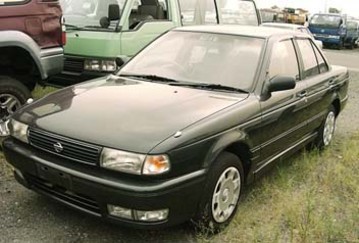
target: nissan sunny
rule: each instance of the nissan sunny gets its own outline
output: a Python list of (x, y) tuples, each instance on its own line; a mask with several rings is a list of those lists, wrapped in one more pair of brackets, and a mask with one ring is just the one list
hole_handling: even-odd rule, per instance
[(157, 39), (129, 61), (117, 73), (60, 90), (28, 105), (15, 114), (9, 124), (12, 136), (2, 143), (7, 161), (14, 167), (14, 174), (17, 181), (26, 187), (88, 214), (124, 225), (140, 228), (161, 228), (191, 220), (195, 224), (218, 231), (228, 224), (235, 215), (244, 186), (252, 182), (277, 161), (310, 144), (323, 148), (329, 145), (333, 137), (337, 117), (344, 108), (348, 98), (349, 75), (346, 68), (329, 64), (322, 52), (313, 42), (310, 36), (302, 33), (262, 27), (230, 26), (200, 26), (174, 29)]

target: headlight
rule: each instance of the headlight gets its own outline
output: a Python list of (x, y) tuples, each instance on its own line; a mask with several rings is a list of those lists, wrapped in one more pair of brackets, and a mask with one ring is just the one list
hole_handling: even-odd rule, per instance
[(117, 67), (115, 60), (96, 60), (88, 59), (90, 60), (85, 60), (84, 65), (84, 69), (89, 71), (108, 72), (112, 72), (116, 71)]
[(17, 121), (13, 119), (11, 119), (9, 126), (10, 131), (10, 135), (17, 139), (26, 143), (29, 143), (28, 138), (28, 125), (25, 124)]
[(143, 174), (148, 175), (157, 175), (166, 172), (170, 169), (170, 163), (168, 157), (165, 155), (154, 155), (156, 156), (132, 153), (108, 148), (104, 148), (102, 152), (101, 157), (100, 163), (101, 167), (122, 172), (139, 175)]
[(340, 36), (334, 35), (329, 35), (329, 38), (336, 39), (340, 39)]

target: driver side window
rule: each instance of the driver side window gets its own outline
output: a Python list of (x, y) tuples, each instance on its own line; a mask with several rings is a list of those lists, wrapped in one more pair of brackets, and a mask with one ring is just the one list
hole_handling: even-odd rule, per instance
[(168, 7), (167, 0), (137, 0), (132, 7), (131, 13), (129, 17), (129, 29), (135, 29), (141, 22), (148, 21), (160, 21), (169, 20), (168, 11)]

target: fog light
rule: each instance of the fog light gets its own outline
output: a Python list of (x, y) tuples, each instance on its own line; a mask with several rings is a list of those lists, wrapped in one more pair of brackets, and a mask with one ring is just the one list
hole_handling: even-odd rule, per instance
[(140, 211), (136, 210), (135, 212), (139, 221), (153, 222), (166, 220), (168, 217), (169, 210), (167, 209), (162, 209), (164, 210), (148, 211)]
[(132, 214), (132, 210), (130, 209), (125, 208), (117, 206), (112, 205), (108, 205), (108, 210), (109, 214), (116, 217), (128, 219), (133, 220)]

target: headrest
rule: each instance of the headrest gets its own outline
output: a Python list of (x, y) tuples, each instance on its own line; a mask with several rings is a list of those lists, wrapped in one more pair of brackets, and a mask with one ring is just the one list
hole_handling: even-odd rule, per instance
[(141, 0), (141, 5), (148, 5), (155, 6), (159, 6), (159, 4), (158, 0)]

